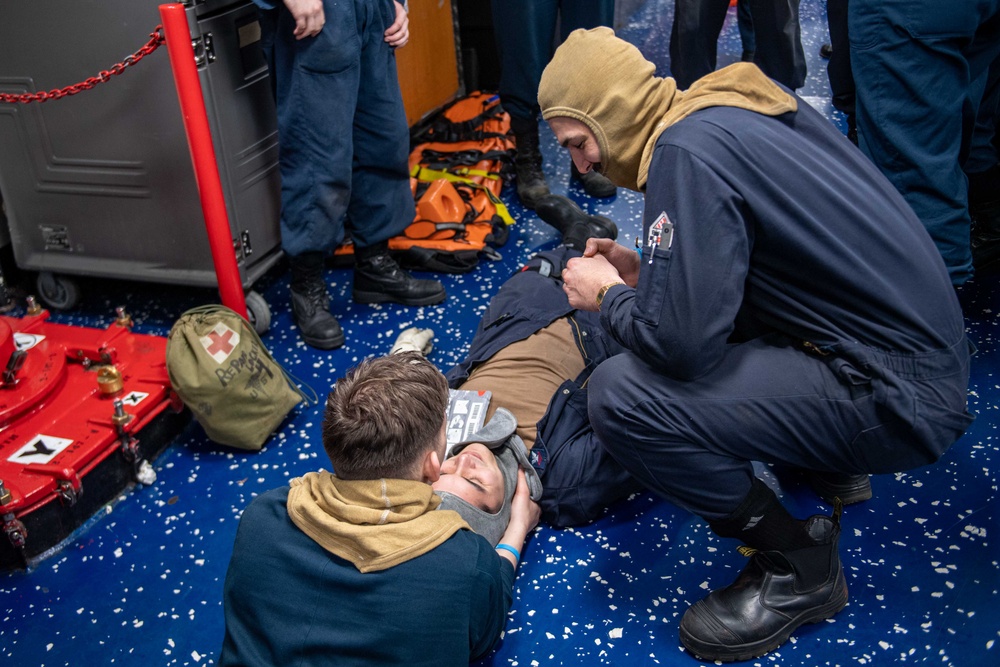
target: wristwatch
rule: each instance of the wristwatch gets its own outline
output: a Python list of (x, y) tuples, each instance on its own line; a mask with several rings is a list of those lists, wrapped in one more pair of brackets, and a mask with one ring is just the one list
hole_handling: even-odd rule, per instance
[(599, 309), (600, 308), (605, 297), (610, 288), (619, 285), (626, 284), (619, 281), (610, 283), (601, 287), (597, 294), (596, 299), (596, 303)]

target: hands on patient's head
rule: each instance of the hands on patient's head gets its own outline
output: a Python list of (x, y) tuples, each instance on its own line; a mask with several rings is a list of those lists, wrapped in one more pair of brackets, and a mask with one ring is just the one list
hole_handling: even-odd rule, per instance
[(517, 485), (511, 506), (511, 518), (508, 531), (515, 532), (523, 538), (535, 528), (540, 520), (541, 512), (539, 504), (531, 499), (529, 488), (524, 470), (519, 468)]

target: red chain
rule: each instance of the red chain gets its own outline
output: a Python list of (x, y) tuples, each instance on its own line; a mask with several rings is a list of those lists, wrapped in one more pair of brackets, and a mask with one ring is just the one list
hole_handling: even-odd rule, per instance
[(53, 99), (58, 99), (76, 94), (84, 90), (88, 90), (101, 83), (109, 81), (112, 76), (123, 74), (127, 68), (136, 64), (143, 58), (157, 49), (165, 40), (162, 30), (162, 26), (157, 26), (151, 34), (148, 42), (133, 54), (125, 58), (123, 62), (115, 64), (108, 70), (101, 71), (97, 76), (91, 77), (79, 83), (62, 88), (33, 93), (17, 94), (0, 93), (0, 103), (19, 103), (42, 102)]

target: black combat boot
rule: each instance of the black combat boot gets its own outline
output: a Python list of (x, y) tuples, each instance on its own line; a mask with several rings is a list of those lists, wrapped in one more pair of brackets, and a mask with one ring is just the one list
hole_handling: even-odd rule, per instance
[(539, 145), (538, 123), (534, 118), (527, 121), (511, 117), (511, 128), (514, 134), (516, 145), (516, 151), (514, 162), (517, 181), (517, 193), (524, 207), (533, 210), (538, 200), (550, 192), (542, 168), (542, 157)]
[(581, 251), (585, 250), (587, 238), (603, 238), (616, 239), (618, 231), (616, 224), (609, 218), (594, 214), (587, 214), (573, 201), (561, 195), (549, 194), (539, 199), (535, 209), (538, 216), (561, 233), (563, 244)]
[(291, 299), (293, 315), (303, 340), (309, 345), (316, 348), (326, 350), (338, 348), (344, 344), (345, 337), (339, 322), (329, 311), (329, 297), (323, 275), (324, 261), (322, 253), (310, 252), (289, 258), (292, 277), (291, 286)]
[(371, 246), (363, 247), (354, 246), (355, 260), (353, 294), (354, 301), (361, 303), (374, 303), (393, 302), (411, 306), (419, 306), (430, 305), (442, 302), (446, 297), (446, 293), (441, 283), (437, 280), (417, 279), (401, 268), (389, 254), (386, 241)]
[(834, 504), (836, 498), (839, 498), (844, 505), (852, 504), (869, 500), (872, 496), (872, 489), (869, 475), (814, 471), (804, 470), (804, 474), (807, 482), (818, 496), (828, 503)]
[(855, 146), (859, 146), (858, 132), (856, 122), (856, 114), (851, 113), (847, 115), (847, 137)]
[(571, 162), (571, 178), (579, 181), (587, 194), (596, 198), (606, 198), (614, 196), (617, 191), (615, 184), (598, 172), (593, 170), (583, 173), (579, 172), (575, 164)]
[(813, 544), (779, 551), (760, 551), (747, 547), (740, 547), (741, 553), (750, 557), (749, 562), (732, 585), (714, 591), (688, 609), (680, 622), (680, 639), (685, 648), (701, 660), (727, 662), (747, 660), (767, 653), (782, 645), (799, 626), (833, 617), (848, 602), (848, 590), (838, 553), (840, 506), (838, 502), (832, 517), (816, 514), (802, 524)]
[(968, 175), (969, 181), (968, 199), (970, 216), (972, 220), (971, 245), (973, 265), (976, 271), (981, 272), (992, 271), (1000, 267), (1000, 164), (983, 172)]

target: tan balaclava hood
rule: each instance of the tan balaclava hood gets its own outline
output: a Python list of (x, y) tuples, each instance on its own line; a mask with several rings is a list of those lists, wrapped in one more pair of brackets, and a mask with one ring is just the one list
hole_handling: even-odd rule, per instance
[(640, 191), (645, 189), (649, 164), (656, 141), (663, 130), (698, 110), (715, 106), (732, 106), (774, 116), (797, 110), (796, 100), (750, 63), (736, 63), (697, 80), (687, 91), (678, 91), (674, 79), (655, 77), (655, 64), (646, 60), (636, 47), (617, 37), (610, 28), (600, 27), (590, 30), (575, 30), (557, 50), (542, 76), (537, 97), (544, 118), (565, 117), (580, 120), (594, 132), (600, 149), (602, 173), (617, 185)]

